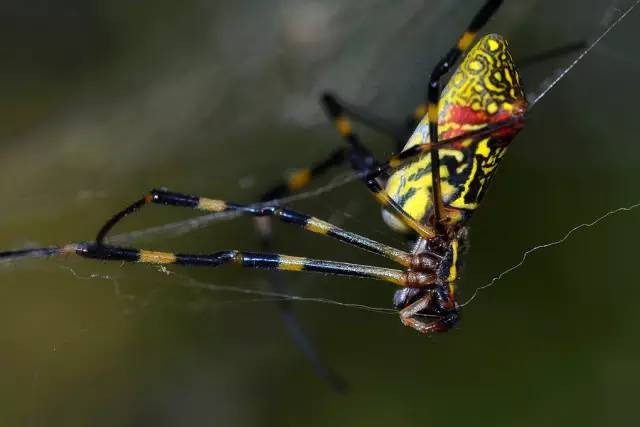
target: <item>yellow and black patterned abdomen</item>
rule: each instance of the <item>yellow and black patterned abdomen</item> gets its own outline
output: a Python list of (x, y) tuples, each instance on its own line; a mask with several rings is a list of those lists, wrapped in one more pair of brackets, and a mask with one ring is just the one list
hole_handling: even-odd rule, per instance
[[(513, 117), (524, 115), (527, 104), (520, 82), (520, 78), (509, 51), (507, 42), (500, 35), (490, 34), (482, 38), (468, 53), (443, 90), (439, 107), (439, 140), (455, 137)], [(441, 183), (444, 204), (447, 208), (456, 210), (461, 214), (452, 216), (460, 223), (464, 223), (479, 205), (500, 160), (518, 130), (518, 126), (507, 126), (489, 136), (464, 139), (449, 148), (439, 150)], [(426, 153), (414, 161), (407, 164), (393, 173), (387, 182), (386, 191), (409, 215), (428, 225), (433, 213), (431, 164), (430, 155)], [(429, 143), (429, 125), (425, 116), (405, 146), (404, 150), (415, 145)], [(390, 213), (385, 211), (383, 215), (388, 225), (399, 231), (406, 231), (406, 227)]]

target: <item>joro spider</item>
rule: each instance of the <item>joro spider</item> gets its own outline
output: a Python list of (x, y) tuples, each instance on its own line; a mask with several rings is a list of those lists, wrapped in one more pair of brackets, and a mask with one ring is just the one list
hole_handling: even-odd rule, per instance
[[(361, 174), (368, 189), (383, 208), (383, 219), (395, 230), (415, 236), (413, 250), (407, 252), (342, 229), (317, 218), (275, 205), (230, 203), (226, 201), (155, 189), (113, 216), (98, 232), (95, 241), (59, 246), (0, 252), (0, 258), (39, 257), (72, 254), (94, 259), (159, 264), (174, 264), (214, 267), (229, 263), (249, 268), (292, 271), (308, 271), (382, 280), (401, 287), (392, 298), (403, 324), (425, 334), (446, 331), (459, 320), (459, 306), (456, 301), (456, 284), (468, 241), (468, 221), (479, 205), (498, 164), (514, 137), (523, 125), (527, 104), (507, 43), (501, 36), (494, 34), (484, 36), (469, 50), (441, 94), (440, 81), (468, 49), (478, 32), (501, 5), (502, 0), (489, 0), (479, 10), (457, 42), (432, 70), (427, 92), (427, 103), (416, 110), (412, 125), (417, 127), (400, 153), (379, 164), (353, 131), (349, 117), (367, 123), (367, 118), (329, 94), (322, 96), (323, 105), (348, 145), (313, 167), (302, 171), (264, 195), (263, 200), (269, 200), (304, 187), (312, 178), (348, 158), (353, 168)], [(331, 237), (352, 246), (384, 256), (400, 265), (402, 270), (276, 254), (227, 250), (209, 254), (181, 254), (115, 246), (107, 243), (107, 235), (122, 219), (149, 204), (183, 207), (211, 212), (231, 211), (260, 218), (273, 217), (311, 232)]]

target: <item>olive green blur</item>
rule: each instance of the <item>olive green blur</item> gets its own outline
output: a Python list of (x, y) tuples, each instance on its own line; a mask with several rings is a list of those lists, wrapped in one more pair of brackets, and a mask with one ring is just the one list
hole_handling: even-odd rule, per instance
[[(287, 333), (274, 300), (244, 290), (270, 291), (265, 272), (233, 268), (154, 267), (66, 258), (0, 263), (0, 425), (129, 426), (570, 426), (633, 425), (640, 377), (640, 321), (637, 248), (640, 209), (613, 215), (596, 226), (576, 232), (565, 243), (530, 254), (525, 264), (483, 291), (463, 311), (459, 326), (445, 334), (427, 338), (402, 325), (396, 315), (317, 301), (293, 302), (300, 321), (329, 364), (350, 382), (348, 394), (336, 394), (315, 375)], [(422, 100), (431, 66), (450, 48), (481, 4), (482, 0), (323, 0), (153, 1), (5, 0), (0, 6), (0, 250), (90, 240), (108, 217), (155, 187), (244, 203), (251, 202), (290, 171), (309, 165), (343, 143), (318, 104), (324, 88), (391, 120), (402, 120)], [(462, 302), (499, 273), (519, 262), (527, 249), (560, 239), (570, 228), (640, 200), (640, 129), (638, 118), (640, 58), (638, 7), (538, 103), (505, 158), (471, 226), (471, 248), (460, 285)], [(509, 40), (515, 60), (599, 34), (631, 4), (631, 0), (509, 1), (482, 32), (499, 32)], [(377, 204), (358, 181), (292, 202), (291, 207), (403, 249), (404, 241), (384, 226)], [(260, 247), (251, 219), (241, 218), (193, 230), (181, 229), (129, 239), (128, 244), (147, 249), (204, 253), (227, 249), (255, 250)], [(304, 273), (285, 273), (289, 295), (390, 309), (394, 285)], [(283, 254), (390, 266), (387, 260), (278, 222), (274, 247)], [(196, 217), (193, 211), (151, 206), (117, 226), (116, 235)], [(578, 53), (520, 69), (527, 92), (535, 93)], [(384, 136), (356, 128), (380, 159), (392, 154), (392, 144)], [(343, 168), (311, 185), (314, 190), (349, 172)]]

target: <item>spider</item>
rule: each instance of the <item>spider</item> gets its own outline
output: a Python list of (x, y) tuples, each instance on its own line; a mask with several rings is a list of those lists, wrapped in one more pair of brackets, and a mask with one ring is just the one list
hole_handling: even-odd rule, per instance
[[(392, 300), (403, 324), (425, 334), (446, 331), (457, 323), (461, 310), (456, 301), (456, 287), (468, 241), (468, 221), (478, 206), (499, 163), (516, 134), (523, 127), (527, 102), (506, 41), (497, 34), (485, 35), (471, 48), (477, 33), (501, 5), (502, 0), (488, 0), (477, 13), (456, 43), (432, 70), (428, 86), (426, 106), (418, 107), (410, 124), (415, 130), (400, 152), (384, 162), (377, 162), (353, 130), (350, 118), (368, 123), (368, 118), (329, 93), (323, 95), (322, 102), (339, 133), (347, 141), (347, 147), (335, 151), (325, 160), (292, 176), (286, 183), (266, 193), (259, 204), (240, 204), (159, 189), (154, 189), (109, 219), (98, 232), (95, 241), (58, 246), (0, 252), (0, 258), (43, 257), (67, 254), (93, 259), (144, 263), (216, 267), (226, 264), (234, 264), (245, 268), (326, 273), (385, 281), (399, 286)], [(268, 248), (269, 225), (262, 220), (272, 217), (310, 232), (323, 235), (388, 258), (402, 267), (395, 269), (263, 252), (221, 251), (209, 254), (182, 254), (116, 246), (107, 243), (108, 234), (123, 218), (150, 204), (188, 208), (211, 212), (229, 211), (259, 218), (259, 229)], [(264, 202), (306, 186), (310, 180), (346, 158), (361, 176), (368, 189), (382, 206), (383, 219), (394, 230), (411, 235), (416, 240), (410, 252), (398, 249), (346, 230), (312, 216)], [(465, 51), (467, 53), (441, 93), (441, 79), (454, 67)]]

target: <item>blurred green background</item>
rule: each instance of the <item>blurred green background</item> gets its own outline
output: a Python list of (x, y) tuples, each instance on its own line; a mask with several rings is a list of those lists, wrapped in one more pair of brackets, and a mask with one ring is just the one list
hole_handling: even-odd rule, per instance
[[(613, 217), (557, 246), (531, 255), (526, 264), (480, 294), (464, 311), (460, 325), (447, 334), (426, 338), (402, 326), (396, 317), (316, 302), (295, 302), (300, 320), (328, 362), (350, 382), (349, 394), (336, 394), (314, 374), (285, 331), (276, 304), (259, 296), (223, 291), (215, 286), (269, 291), (264, 272), (172, 268), (167, 275), (153, 267), (67, 259), (23, 261), (0, 265), (0, 425), (231, 425), (235, 426), (544, 425), (634, 425), (640, 366), (637, 260), (640, 210)], [(454, 40), (483, 1), (424, 0), (106, 1), (4, 1), (0, 5), (0, 90), (0, 248), (9, 249), (91, 239), (108, 216), (156, 186), (248, 203), (290, 170), (310, 164), (341, 143), (316, 101), (325, 88), (391, 119), (401, 119), (420, 101), (430, 68)], [(640, 199), (636, 113), (640, 90), (639, 10), (631, 14), (534, 108), (526, 128), (512, 147), (472, 225), (472, 247), (462, 283), (462, 300), (521, 258), (527, 248), (558, 239), (572, 227)], [(601, 33), (632, 2), (611, 0), (565, 1), (508, 1), (486, 29), (507, 35), (516, 59)], [(390, 244), (404, 243), (381, 223), (378, 207), (358, 181), (291, 205)], [(147, 248), (207, 253), (227, 248), (257, 249), (252, 221), (242, 218), (186, 233), (149, 234), (130, 243)], [(393, 288), (377, 282), (288, 273), (289, 294), (390, 308)], [(282, 253), (387, 265), (384, 260), (278, 224), (276, 247)], [(124, 222), (119, 233), (194, 217), (194, 212), (155, 208)], [(570, 56), (526, 67), (521, 73), (529, 91), (534, 92), (574, 57)], [(381, 159), (391, 154), (391, 144), (378, 134), (361, 132)]]

